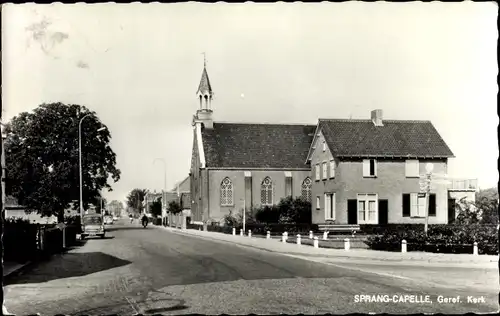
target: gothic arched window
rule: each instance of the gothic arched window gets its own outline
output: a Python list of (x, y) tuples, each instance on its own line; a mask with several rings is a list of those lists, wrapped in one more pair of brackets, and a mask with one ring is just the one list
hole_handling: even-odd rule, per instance
[(233, 185), (230, 179), (226, 177), (221, 183), (220, 192), (220, 202), (222, 206), (231, 206), (234, 204), (233, 201)]
[(311, 202), (312, 196), (311, 190), (312, 182), (310, 178), (308, 176), (303, 182), (301, 188), (301, 197), (306, 200), (310, 202)]
[(273, 185), (271, 180), (268, 176), (262, 181), (261, 186), (261, 204), (264, 205), (272, 205), (273, 203)]

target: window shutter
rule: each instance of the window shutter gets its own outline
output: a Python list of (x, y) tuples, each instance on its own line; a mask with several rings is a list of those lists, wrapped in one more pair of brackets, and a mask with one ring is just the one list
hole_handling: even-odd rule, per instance
[(335, 177), (335, 162), (336, 161), (332, 160), (330, 162), (330, 177), (333, 178)]
[(418, 200), (417, 193), (411, 193), (410, 196), (411, 207), (410, 212), (410, 216), (413, 217), (417, 216), (418, 214)]
[(426, 202), (426, 198), (424, 197), (419, 197), (418, 200), (418, 216), (423, 217), (425, 217), (426, 211), (426, 206), (427, 208)]
[(316, 209), (319, 210), (320, 208), (320, 196), (317, 196), (316, 199)]
[(336, 195), (334, 192), (331, 197), (332, 197), (331, 200), (332, 200), (331, 203), (331, 214), (332, 214), (331, 216), (334, 221), (336, 218), (336, 210), (335, 212), (336, 206)]
[(327, 164), (328, 163), (324, 162), (323, 161), (322, 168), (323, 179), (327, 179)]
[(377, 170), (376, 161), (375, 159), (371, 159), (370, 162), (370, 176), (376, 176), (377, 174)]
[(405, 169), (405, 173), (406, 177), (410, 177), (411, 175), (411, 160), (406, 160)]
[(363, 161), (363, 177), (367, 177), (371, 174), (369, 173), (370, 171), (370, 160), (366, 159), (364, 160)]
[(436, 195), (434, 194), (430, 194), (429, 197), (429, 216), (436, 216)]
[(325, 218), (326, 218), (330, 217), (328, 215), (328, 198), (327, 194), (324, 194), (324, 206)]
[(402, 199), (403, 204), (402, 205), (402, 216), (405, 217), (409, 217), (411, 214), (411, 207), (410, 194), (403, 194)]
[(320, 179), (320, 175), (319, 164), (316, 164), (315, 167), (315, 180), (319, 180)]

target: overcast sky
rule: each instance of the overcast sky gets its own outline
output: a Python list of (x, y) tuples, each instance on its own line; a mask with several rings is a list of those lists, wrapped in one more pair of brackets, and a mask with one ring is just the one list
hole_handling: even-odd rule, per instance
[(203, 67), (202, 52), (206, 52), (208, 73), (216, 95), (213, 104), (215, 120), (241, 122), (315, 123), (318, 118), (369, 118), (371, 109), (381, 108), (386, 119), (431, 120), (456, 156), (449, 164), (449, 174), (458, 177), (479, 178), (481, 188), (495, 186), (498, 180), (497, 161), (498, 156), (496, 96), (498, 90), (496, 81), (497, 7), (495, 3), (448, 3), (434, 2), (384, 3), (347, 2), (343, 3), (287, 4), (213, 4), (183, 3), (179, 4), (5, 5), (2, 11), (2, 99), (5, 118), (9, 119), (21, 112), (32, 110), (44, 101), (83, 104), (96, 112), (112, 133), (112, 145), (122, 177), (105, 196), (109, 199), (124, 200), (126, 194), (135, 187), (161, 190), (163, 186), (163, 165), (154, 158), (164, 158), (167, 163), (167, 187), (171, 187), (189, 174), (192, 142), (192, 117), (199, 105), (196, 94)]

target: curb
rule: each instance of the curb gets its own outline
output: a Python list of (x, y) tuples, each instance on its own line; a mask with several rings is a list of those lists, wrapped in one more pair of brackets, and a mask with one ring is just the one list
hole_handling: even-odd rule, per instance
[(4, 281), (5, 282), (7, 278), (9, 278), (15, 276), (16, 276), (29, 269), (29, 268), (34, 266), (37, 262), (35, 261), (29, 261), (21, 265), (17, 268), (13, 270), (8, 273), (3, 275)]
[[(315, 258), (323, 258), (328, 259), (337, 258), (359, 260), (376, 261), (400, 263), (405, 262), (432, 263), (470, 265), (490, 264), (494, 263), (498, 264), (498, 260), (493, 260), (495, 259), (481, 261), (475, 260), (468, 261), (454, 260), (444, 260), (429, 258), (413, 258), (409, 257), (393, 258), (381, 258), (366, 256), (350, 256), (346, 254), (333, 255), (319, 254), (309, 254), (293, 252), (287, 252), (272, 250), (270, 249), (244, 243), (233, 242), (233, 244), (257, 249), (280, 254), (291, 255), (307, 256)], [(176, 228), (164, 227), (163, 229), (179, 234), (195, 236), (230, 243), (231, 241), (215, 238), (207, 234), (212, 233), (208, 231), (206, 236), (189, 232), (185, 230), (181, 230)], [(328, 248), (320, 247), (319, 249), (332, 249)], [(290, 245), (294, 243), (286, 243)], [(310, 247), (312, 246), (306, 245), (304, 245)]]

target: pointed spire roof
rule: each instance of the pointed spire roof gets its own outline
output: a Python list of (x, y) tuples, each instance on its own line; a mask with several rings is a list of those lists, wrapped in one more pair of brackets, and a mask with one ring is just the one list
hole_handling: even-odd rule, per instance
[(204, 67), (198, 90), (197, 89), (197, 94), (212, 96), (213, 94), (208, 75), (206, 68), (206, 60), (204, 63)]

